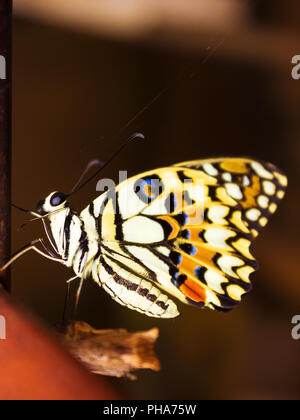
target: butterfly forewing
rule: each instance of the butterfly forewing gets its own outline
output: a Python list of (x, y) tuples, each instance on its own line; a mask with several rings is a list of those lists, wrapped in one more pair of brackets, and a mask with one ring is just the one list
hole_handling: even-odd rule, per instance
[(287, 178), (281, 170), (272, 164), (261, 161), (257, 161), (247, 158), (218, 158), (185, 162), (174, 165), (176, 166), (191, 168), (203, 171), (217, 180), (218, 185), (224, 186), (228, 195), (237, 201), (241, 205), (243, 220), (250, 229), (255, 238), (267, 223), (271, 215), (275, 213), (279, 203), (284, 196), (287, 185)]
[(275, 211), (279, 200), (283, 197), (287, 179), (282, 172), (272, 165), (248, 159), (236, 158), (223, 158), (186, 162), (169, 167), (147, 172), (131, 178), (118, 185), (114, 194), (106, 193), (96, 199), (82, 214), (82, 218), (87, 218), (99, 236), (99, 258), (93, 266), (93, 276), (108, 292), (119, 303), (151, 316), (170, 318), (178, 315), (176, 305), (164, 292), (173, 296), (186, 303), (222, 310), (230, 310), (239, 303), (242, 295), (249, 291), (251, 287), (249, 276), (258, 266), (250, 251), (251, 242)]

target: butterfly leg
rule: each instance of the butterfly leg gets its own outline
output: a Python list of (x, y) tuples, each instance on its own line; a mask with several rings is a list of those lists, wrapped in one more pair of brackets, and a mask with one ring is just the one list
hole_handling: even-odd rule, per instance
[(67, 280), (66, 283), (67, 286), (65, 296), (63, 312), (62, 318), (62, 322), (64, 323), (66, 318), (67, 306), (70, 294), (70, 283), (74, 280), (78, 278), (77, 274), (76, 276), (73, 277)]
[[(59, 258), (54, 256), (54, 254), (50, 253), (46, 246), (45, 245), (42, 238), (40, 238), (33, 241), (21, 248), (18, 252), (14, 254), (11, 258), (4, 266), (0, 268), (0, 272), (4, 270), (20, 257), (24, 254), (31, 250), (33, 250), (41, 255), (46, 258), (55, 261), (63, 262), (63, 260)], [(36, 245), (36, 244), (41, 243), (47, 252), (47, 253), (39, 249)]]
[(78, 287), (77, 289), (75, 301), (74, 309), (72, 318), (75, 319), (78, 307), (79, 300), (82, 288), (84, 278), (80, 278), (80, 282)]

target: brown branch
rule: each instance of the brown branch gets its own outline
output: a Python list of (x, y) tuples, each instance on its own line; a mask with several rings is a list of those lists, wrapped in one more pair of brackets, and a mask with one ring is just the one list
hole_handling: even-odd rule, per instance
[[(0, 82), (0, 267), (8, 260), (10, 253), (10, 180), (11, 148), (11, 67), (10, 63), (11, 59), (10, 49), (11, 45), (11, 1), (2, 1), (0, 4), (0, 52), (5, 68), (1, 75)], [(0, 274), (0, 282), (8, 291), (10, 288), (9, 270)]]
[(88, 324), (84, 322), (75, 322), (68, 325), (65, 332), (61, 337), (63, 342), (67, 347), (73, 356), (79, 360), (91, 371), (98, 374), (110, 376), (121, 377), (125, 376), (134, 379), (133, 371), (140, 369), (151, 369), (155, 371), (160, 370), (160, 364), (154, 353), (153, 346), (159, 335), (159, 331), (156, 327), (146, 331), (142, 331), (131, 333), (123, 329), (117, 329), (97, 330), (93, 328)]

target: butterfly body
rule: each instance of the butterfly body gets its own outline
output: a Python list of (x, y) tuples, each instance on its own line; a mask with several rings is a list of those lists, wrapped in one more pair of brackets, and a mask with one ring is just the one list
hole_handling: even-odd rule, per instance
[(146, 172), (125, 180), (114, 189), (104, 192), (79, 214), (73, 211), (67, 202), (57, 198), (59, 193), (52, 193), (39, 204), (40, 214), (48, 215), (55, 250), (60, 256), (59, 262), (73, 268), (76, 275), (82, 279), (90, 277), (107, 291), (118, 303), (153, 317), (172, 318), (180, 314), (169, 294), (185, 303), (221, 310), (231, 310), (241, 301), (241, 297), (251, 289), (249, 275), (257, 269), (257, 263), (249, 250), (252, 242), (276, 210), (278, 203), (283, 197), (287, 183), (285, 175), (273, 165), (245, 158), (221, 158), (186, 162)]

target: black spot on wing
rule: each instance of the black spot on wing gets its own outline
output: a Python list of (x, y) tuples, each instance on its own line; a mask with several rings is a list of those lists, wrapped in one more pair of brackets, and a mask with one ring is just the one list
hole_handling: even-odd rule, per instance
[(179, 238), (189, 239), (191, 234), (189, 230), (187, 229), (183, 229), (185, 230), (181, 230), (178, 235)]
[(165, 206), (168, 213), (173, 213), (176, 209), (177, 205), (175, 195), (172, 191), (167, 198), (165, 202)]
[(120, 241), (123, 241), (124, 238), (122, 224), (123, 220), (120, 212), (119, 203), (119, 196), (118, 198), (119, 193), (117, 191), (116, 196), (116, 198), (117, 199), (113, 200), (115, 208), (115, 216), (116, 234), (116, 239)]
[(207, 283), (205, 279), (204, 275), (207, 270), (207, 268), (203, 266), (198, 266), (197, 268), (196, 266), (195, 273), (196, 277), (204, 284), (206, 285)]
[(231, 310), (237, 306), (240, 302), (239, 301), (235, 301), (230, 298), (227, 296), (216, 293), (216, 295), (218, 298), (220, 302), (221, 306), (220, 306), (213, 304), (212, 305), (215, 309), (221, 312), (226, 312)]
[(205, 306), (205, 302), (198, 302), (194, 301), (188, 297), (185, 298), (188, 303), (194, 306), (196, 306), (200, 308), (203, 308)]
[(182, 183), (193, 182), (193, 179), (185, 174), (184, 171), (181, 170), (177, 172), (177, 175), (179, 179)]
[(194, 246), (192, 244), (188, 243), (184, 243), (179, 245), (180, 249), (182, 250), (189, 255), (193, 255), (195, 254), (195, 250), (196, 250)]
[(183, 212), (184, 213), (180, 213), (176, 215), (172, 215), (173, 218), (178, 222), (180, 226), (184, 226), (186, 223), (188, 219), (188, 218), (187, 214)]
[(170, 256), (171, 261), (176, 265), (176, 266), (180, 264), (182, 257), (180, 253), (175, 251), (171, 251)]
[[(139, 199), (145, 203), (145, 204), (149, 204), (160, 195), (161, 195), (164, 190), (164, 187), (161, 179), (157, 174), (153, 174), (153, 175), (141, 178), (135, 181), (134, 188), (135, 193), (138, 195)], [(147, 193), (147, 188), (148, 186), (149, 193)]]
[(155, 221), (159, 223), (162, 227), (164, 232), (164, 237), (167, 238), (171, 235), (173, 231), (173, 227), (171, 225), (167, 220), (161, 219), (155, 219)]
[(166, 304), (162, 301), (159, 301), (159, 299), (156, 303), (156, 305), (163, 309), (165, 312), (168, 308), (170, 306)]
[(187, 276), (184, 274), (180, 274), (178, 275), (173, 278), (172, 279), (173, 284), (177, 287), (179, 288), (187, 279)]
[(102, 239), (102, 216), (105, 208), (108, 203), (109, 199), (107, 196), (102, 203), (100, 207), (99, 215), (96, 219), (96, 228), (99, 235), (99, 238)]

